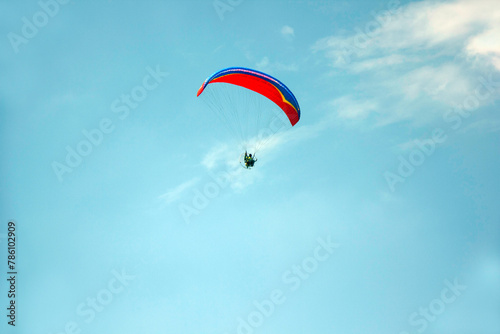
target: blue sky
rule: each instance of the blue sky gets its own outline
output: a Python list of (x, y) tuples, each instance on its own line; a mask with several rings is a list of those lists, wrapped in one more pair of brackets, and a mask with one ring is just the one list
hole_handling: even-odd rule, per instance
[[(500, 301), (500, 174), (500, 118), (497, 111), (500, 95), (500, 6), (497, 0), (415, 1), (218, 1), (92, 1), (0, 1), (2, 39), (0, 56), (1, 210), (0, 248), (5, 260), (7, 221), (17, 222), (17, 327), (7, 325), (5, 308), (8, 302), (6, 280), (1, 279), (2, 333), (261, 333), (265, 334), (322, 333), (500, 333)], [(295, 128), (273, 136), (251, 172), (239, 167), (240, 145), (195, 94), (208, 75), (229, 66), (243, 66), (263, 71), (280, 79), (295, 93), (303, 114)]]

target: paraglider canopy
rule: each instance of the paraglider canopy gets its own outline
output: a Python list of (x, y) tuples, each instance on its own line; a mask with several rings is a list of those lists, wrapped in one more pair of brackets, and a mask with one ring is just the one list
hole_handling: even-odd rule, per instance
[(293, 127), (300, 119), (300, 107), (293, 93), (281, 82), (277, 79), (269, 75), (259, 71), (241, 67), (231, 67), (219, 71), (207, 78), (198, 91), (197, 96), (203, 93), (207, 85), (214, 83), (226, 83), (243, 87), (253, 91), (266, 97), (277, 105), (287, 116)]

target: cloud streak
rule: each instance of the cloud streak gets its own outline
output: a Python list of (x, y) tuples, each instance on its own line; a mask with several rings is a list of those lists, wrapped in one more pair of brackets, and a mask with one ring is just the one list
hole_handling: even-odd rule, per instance
[(168, 191), (158, 197), (165, 204), (170, 204), (180, 199), (185, 192), (193, 187), (200, 181), (200, 177), (196, 177), (184, 182), (177, 186), (168, 190)]
[[(458, 103), (473, 90), (479, 77), (491, 72), (500, 70), (500, 6), (497, 0), (459, 0), (450, 2), (423, 1), (380, 12), (374, 19), (361, 28), (355, 28), (349, 35), (335, 35), (320, 39), (312, 47), (313, 53), (323, 56), (331, 67), (361, 78), (355, 89), (363, 91), (366, 101), (357, 101), (366, 108), (352, 109), (352, 99), (348, 96), (334, 99), (331, 104), (339, 109), (340, 118), (363, 119), (370, 113), (376, 112), (380, 115), (378, 125), (384, 125), (408, 119), (420, 122), (430, 121)], [(497, 99), (500, 95), (498, 91), (491, 99)], [(492, 101), (482, 101), (484, 105)]]

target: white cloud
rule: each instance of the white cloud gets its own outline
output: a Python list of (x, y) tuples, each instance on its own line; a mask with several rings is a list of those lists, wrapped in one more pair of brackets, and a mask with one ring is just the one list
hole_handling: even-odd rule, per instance
[(440, 101), (450, 106), (456, 104), (465, 96), (471, 92), (472, 88), (470, 82), (465, 76), (460, 67), (455, 64), (450, 63), (436, 66), (424, 66), (414, 69), (402, 76), (400, 80), (394, 80), (389, 86), (393, 89), (400, 87), (403, 97), (410, 101), (414, 101), (419, 98), (421, 98), (425, 95), (434, 100)]
[(379, 57), (375, 57), (367, 60), (363, 60), (352, 64), (350, 69), (354, 72), (358, 73), (377, 69), (383, 67), (391, 66), (392, 67), (403, 64), (407, 64), (411, 62), (417, 62), (419, 61), (417, 57), (410, 57), (397, 54), (390, 55)]
[[(363, 91), (369, 102), (366, 106), (378, 106), (378, 108), (356, 108), (339, 115), (345, 118), (365, 118), (367, 110), (384, 115), (385, 119), (379, 121), (379, 125), (387, 124), (405, 119), (411, 119), (419, 121), (433, 119), (448, 108), (461, 103), (464, 98), (472, 94), (479, 83), (478, 78), (495, 68), (500, 71), (500, 3), (496, 0), (458, 0), (446, 2), (426, 1), (418, 2), (380, 12), (378, 16), (355, 29), (348, 35), (334, 35), (319, 40), (311, 47), (314, 53), (324, 55), (331, 66), (355, 75), (365, 75), (355, 89)], [(341, 100), (336, 103), (350, 102), (346, 100)], [(483, 106), (490, 101), (482, 101)]]
[(183, 193), (194, 186), (200, 181), (200, 177), (196, 177), (183, 183), (179, 185), (174, 188), (170, 189), (165, 193), (159, 196), (159, 198), (163, 203), (168, 204), (169, 204), (176, 201), (181, 197)]
[(493, 65), (497, 70), (500, 70), (500, 17), (497, 25), (471, 38), (468, 42), (466, 49), (469, 55), (476, 55), (486, 57)]
[(224, 144), (217, 144), (217, 145), (208, 151), (205, 155), (201, 162), (202, 165), (209, 170), (214, 168), (218, 166), (221, 162), (222, 161), (227, 159), (229, 153), (228, 146)]
[(462, 132), (474, 131), (482, 133), (496, 132), (500, 131), (500, 120), (496, 119), (492, 119), (490, 118), (488, 119), (482, 119), (474, 122), (470, 124), (461, 131)]
[(286, 25), (281, 28), (281, 33), (287, 40), (291, 40), (295, 37), (294, 30), (293, 28), (287, 25)]
[(269, 64), (270, 62), (268, 57), (263, 57), (256, 65), (257, 68), (260, 69), (267, 68), (265, 67), (269, 66)]
[(392, 54), (399, 52), (413, 53), (428, 50), (436, 52), (446, 52), (452, 56), (458, 51), (462, 51), (472, 55), (476, 54), (489, 55), (491, 61), (500, 54), (500, 6), (498, 0), (461, 0), (450, 2), (444, 2), (424, 1), (411, 4), (380, 16), (355, 29), (349, 36), (331, 36), (317, 41), (313, 46), (313, 52), (325, 52), (333, 61), (333, 65), (342, 65), (342, 57), (356, 58), (367, 58), (379, 53)]
[(488, 54), (495, 53), (497, 56), (500, 52), (500, 26), (500, 6), (497, 0), (462, 0), (451, 2), (442, 2), (424, 1), (416, 3), (412, 3), (389, 14), (379, 15), (377, 19), (367, 22), (365, 26), (358, 27), (348, 36), (332, 36), (321, 39), (313, 45), (313, 52), (325, 52), (333, 61), (334, 66), (342, 64), (339, 58), (346, 56), (352, 58), (356, 56), (361, 58), (370, 57), (377, 53), (393, 54), (397, 52), (415, 52), (439, 48), (440, 52), (447, 51), (451, 54), (458, 50), (463, 50), (473, 54), (480, 53), (485, 55), (485, 45)]
[(331, 104), (336, 111), (338, 116), (345, 119), (364, 118), (370, 113), (378, 109), (378, 106), (376, 102), (367, 100), (363, 101), (359, 101), (354, 99), (350, 96), (343, 96), (332, 101)]
[(286, 64), (278, 62), (271, 62), (267, 56), (265, 56), (257, 63), (256, 64), (256, 68), (261, 71), (273, 73), (271, 72), (291, 72), (298, 71), (298, 66), (295, 64)]

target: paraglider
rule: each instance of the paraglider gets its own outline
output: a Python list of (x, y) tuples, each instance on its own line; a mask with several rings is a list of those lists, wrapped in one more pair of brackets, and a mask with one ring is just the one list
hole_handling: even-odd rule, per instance
[(219, 71), (207, 78), (197, 92), (197, 96), (201, 96), (209, 106), (234, 135), (239, 138), (239, 142), (245, 154), (240, 161), (243, 167), (248, 169), (252, 168), (257, 160), (255, 156), (258, 150), (269, 142), (275, 133), (293, 127), (300, 119), (301, 114), (299, 105), (293, 93), (279, 80), (263, 72), (241, 67), (231, 67)]
[(247, 154), (247, 152), (245, 152), (244, 160), (245, 168), (249, 169), (250, 168), (254, 166), (254, 163), (258, 160), (254, 157), (256, 156), (252, 157), (252, 154)]

